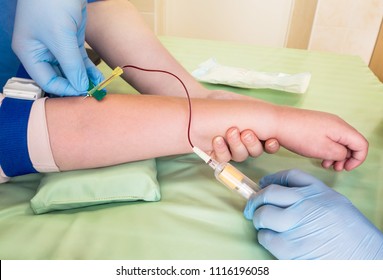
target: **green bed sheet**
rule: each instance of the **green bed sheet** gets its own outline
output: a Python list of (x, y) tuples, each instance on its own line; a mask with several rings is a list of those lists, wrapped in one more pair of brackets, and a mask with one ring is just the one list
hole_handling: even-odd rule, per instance
[[(273, 257), (257, 243), (257, 234), (250, 221), (245, 220), (242, 214), (245, 202), (242, 198), (231, 192), (216, 181), (211, 170), (193, 155), (157, 159), (157, 173), (162, 199), (158, 202), (122, 202), (48, 213), (43, 215), (34, 215), (30, 205), (42, 175), (37, 174), (19, 177), (6, 184), (0, 185), (0, 259), (208, 259), (272, 259)], [(268, 72), (300, 73), (308, 71), (313, 74), (308, 92), (302, 95), (269, 90), (247, 90), (215, 85), (205, 85), (211, 88), (222, 88), (276, 103), (297, 107), (325, 111), (339, 115), (363, 133), (370, 143), (370, 151), (366, 162), (355, 171), (338, 173), (330, 170), (323, 170), (317, 160), (307, 159), (283, 150), (274, 155), (265, 154), (258, 158), (235, 165), (251, 178), (257, 180), (264, 175), (284, 169), (298, 168), (311, 173), (347, 197), (379, 228), (383, 230), (383, 145), (383, 86), (359, 57), (300, 50), (261, 47), (222, 42), (166, 37), (161, 37), (161, 41), (165, 46), (187, 70), (192, 71), (202, 62), (213, 56), (222, 64)], [(120, 79), (111, 85), (108, 91), (121, 93), (134, 91)], [(104, 63), (99, 66), (106, 74), (111, 71)]]

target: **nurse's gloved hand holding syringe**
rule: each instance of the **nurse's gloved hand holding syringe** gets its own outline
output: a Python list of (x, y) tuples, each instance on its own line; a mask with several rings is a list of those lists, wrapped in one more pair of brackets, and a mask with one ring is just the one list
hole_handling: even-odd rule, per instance
[(282, 259), (383, 259), (383, 234), (345, 197), (327, 186), (321, 181), (310, 175), (298, 170), (291, 170), (281, 172), (262, 178), (259, 183), (262, 190), (249, 200), (244, 212), (246, 218), (253, 220), (254, 225), (258, 231), (258, 241), (262, 245), (276, 257)]
[(95, 84), (100, 83), (103, 79), (102, 74), (89, 59), (84, 46), (87, 13), (86, 10), (87, 0), (58, 0), (54, 1), (48, 0), (19, 0), (17, 6), (12, 46), (14, 51), (31, 77), (42, 87), (44, 91), (62, 96), (72, 96), (85, 95), (88, 89), (89, 83), (89, 79)]

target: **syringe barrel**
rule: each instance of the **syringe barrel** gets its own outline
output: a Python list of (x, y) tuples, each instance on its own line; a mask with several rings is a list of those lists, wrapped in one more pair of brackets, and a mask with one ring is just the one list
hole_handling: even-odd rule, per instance
[(260, 190), (260, 187), (254, 182), (236, 168), (229, 163), (219, 163), (215, 170), (215, 177), (228, 188), (236, 192), (246, 199), (248, 200), (251, 196)]

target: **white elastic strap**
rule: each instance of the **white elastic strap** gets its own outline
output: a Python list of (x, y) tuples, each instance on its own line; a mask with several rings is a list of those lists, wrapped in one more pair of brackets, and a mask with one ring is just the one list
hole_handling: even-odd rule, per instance
[(32, 163), (34, 168), (39, 172), (43, 173), (54, 172), (58, 172), (60, 171), (55, 162), (51, 148), (46, 120), (45, 105), (46, 98), (42, 98), (35, 101), (32, 106), (29, 120), (28, 125), (28, 130), (27, 134), (28, 140), (28, 149), (30, 157)]

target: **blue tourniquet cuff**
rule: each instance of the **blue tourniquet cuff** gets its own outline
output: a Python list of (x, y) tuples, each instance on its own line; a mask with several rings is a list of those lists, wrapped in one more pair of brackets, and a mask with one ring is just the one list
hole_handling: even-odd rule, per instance
[(31, 161), (28, 150), (27, 133), (29, 117), (33, 101), (31, 100), (26, 100), (10, 98), (4, 98), (0, 107), (0, 164), (4, 172), (8, 177), (12, 177), (32, 173), (37, 173)]

